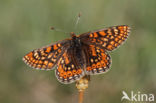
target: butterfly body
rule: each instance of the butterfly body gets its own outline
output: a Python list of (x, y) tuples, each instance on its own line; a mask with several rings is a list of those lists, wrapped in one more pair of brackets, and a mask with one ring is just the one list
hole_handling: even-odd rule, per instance
[(56, 66), (58, 67), (55, 71), (56, 76), (58, 80), (62, 83), (66, 84), (71, 83), (80, 79), (84, 76), (87, 75), (91, 75), (103, 73), (107, 72), (109, 70), (111, 63), (111, 58), (109, 54), (106, 52), (114, 50), (116, 48), (120, 45), (127, 39), (130, 28), (129, 27), (125, 25), (120, 25), (122, 26), (116, 26), (91, 32), (86, 33), (79, 35), (75, 35), (72, 31), (71, 34), (71, 38), (63, 40), (45, 47), (44, 47), (34, 50), (26, 55), (23, 59), (25, 63), (32, 67), (36, 69), (47, 70), (51, 70)]

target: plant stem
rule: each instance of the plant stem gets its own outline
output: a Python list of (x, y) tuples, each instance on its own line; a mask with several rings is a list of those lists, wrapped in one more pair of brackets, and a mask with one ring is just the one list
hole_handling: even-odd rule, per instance
[(83, 103), (84, 91), (82, 90), (83, 91), (79, 91), (79, 103)]
[(85, 75), (83, 78), (76, 82), (76, 88), (78, 89), (79, 93), (79, 103), (83, 103), (84, 92), (86, 88), (87, 90), (88, 86), (88, 83), (90, 79), (90, 76), (89, 75)]

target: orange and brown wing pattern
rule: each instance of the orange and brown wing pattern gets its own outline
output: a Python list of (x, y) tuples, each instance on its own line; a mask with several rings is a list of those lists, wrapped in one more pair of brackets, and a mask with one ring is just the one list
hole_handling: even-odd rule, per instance
[(23, 57), (23, 61), (28, 65), (33, 68), (37, 69), (46, 70), (51, 70), (55, 65), (62, 54), (64, 50), (65, 49), (63, 45), (64, 45), (63, 41), (62, 43), (57, 43), (53, 45), (50, 45), (46, 47), (40, 48), (32, 51)]
[(86, 74), (90, 75), (93, 74), (98, 74), (102, 73), (107, 72), (110, 67), (111, 63), (111, 58), (108, 53), (104, 50), (94, 45), (89, 45), (89, 47), (85, 50), (86, 56)]
[(92, 32), (81, 35), (83, 36), (79, 35), (83, 38), (84, 38), (84, 43), (89, 43), (94, 44), (101, 47), (107, 49), (105, 50), (111, 51), (113, 50), (123, 43), (127, 38), (130, 31), (130, 27), (129, 27), (125, 25), (120, 25), (122, 26), (116, 26), (105, 29), (103, 29)]
[(80, 79), (80, 78), (84, 76), (84, 72), (80, 67), (78, 63), (74, 63), (76, 62), (72, 59), (73, 57), (73, 55), (69, 52), (66, 50), (63, 54), (59, 60), (57, 64), (57, 69), (55, 71), (56, 76), (58, 80), (62, 83), (66, 84), (71, 83), (75, 81)]

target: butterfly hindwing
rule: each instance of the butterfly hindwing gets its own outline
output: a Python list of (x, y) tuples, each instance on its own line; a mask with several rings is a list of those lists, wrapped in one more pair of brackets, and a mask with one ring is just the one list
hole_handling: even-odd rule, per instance
[(81, 67), (79, 63), (75, 63), (77, 62), (73, 60), (74, 56), (74, 55), (70, 53), (73, 53), (69, 51), (71, 50), (66, 50), (63, 54), (59, 61), (58, 61), (57, 65), (57, 69), (55, 71), (56, 76), (58, 80), (62, 83), (66, 84), (71, 83), (75, 81), (80, 79), (80, 78), (84, 76), (84, 72)]
[(99, 47), (98, 47), (94, 45), (89, 45), (87, 49), (85, 49), (86, 57), (86, 74), (90, 75), (93, 74), (98, 74), (102, 73), (107, 72), (110, 67), (111, 63), (111, 58), (107, 52)]

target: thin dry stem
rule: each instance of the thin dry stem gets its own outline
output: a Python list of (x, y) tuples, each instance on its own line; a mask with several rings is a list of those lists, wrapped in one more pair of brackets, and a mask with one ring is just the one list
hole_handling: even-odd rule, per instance
[(79, 91), (79, 103), (83, 103), (84, 91), (82, 90), (83, 91)]
[(83, 78), (76, 82), (76, 88), (78, 89), (79, 93), (79, 103), (83, 103), (84, 92), (86, 88), (87, 90), (88, 86), (88, 82), (90, 78), (91, 77), (87, 75), (83, 77)]

